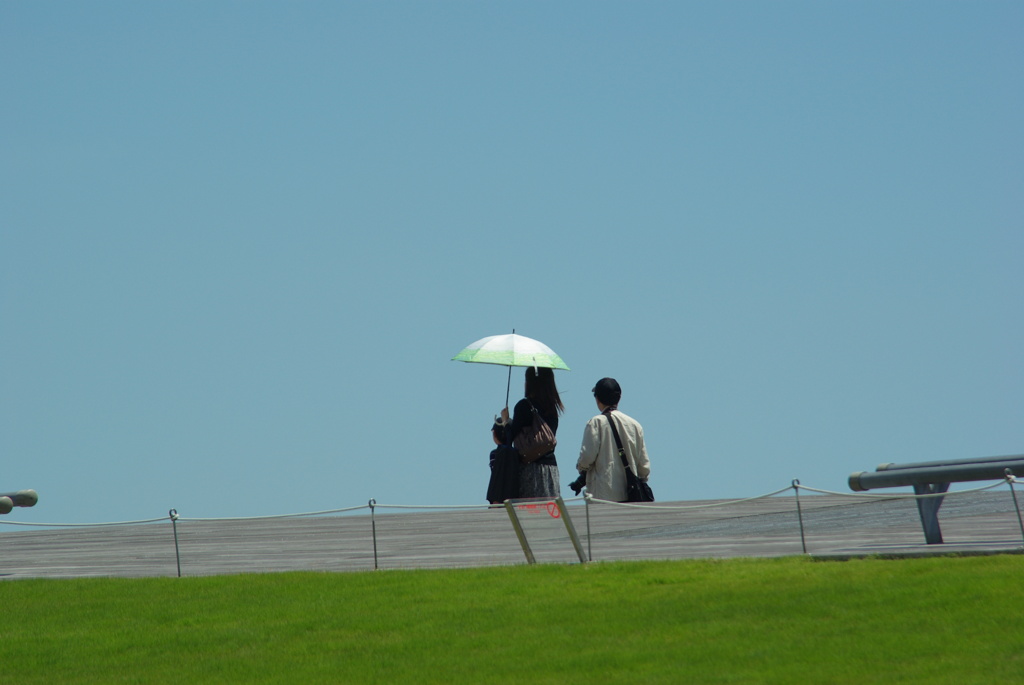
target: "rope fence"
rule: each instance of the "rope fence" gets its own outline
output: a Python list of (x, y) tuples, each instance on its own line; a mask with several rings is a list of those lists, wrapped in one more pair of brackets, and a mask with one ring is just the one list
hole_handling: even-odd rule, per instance
[[(613, 502), (594, 498), (589, 493), (566, 500), (514, 500), (511, 505), (528, 512), (535, 510), (543, 514), (543, 505), (548, 504), (547, 511), (553, 519), (559, 517), (550, 504), (582, 503), (582, 507), (573, 507), (576, 514), (582, 508), (585, 514), (585, 533), (587, 544), (586, 561), (594, 561), (591, 540), (605, 536), (625, 536), (634, 530), (638, 519), (630, 514), (629, 524), (634, 527), (610, 532), (593, 530), (592, 512), (607, 512), (623, 510), (667, 515), (658, 519), (661, 529), (681, 527), (682, 519), (672, 519), (670, 514), (696, 514), (732, 508), (738, 509), (734, 519), (752, 519), (758, 516), (776, 516), (784, 524), (784, 517), (794, 514), (791, 525), (799, 528), (801, 551), (809, 555), (806, 522), (809, 515), (805, 505), (820, 503), (816, 496), (825, 495), (854, 502), (883, 501), (913, 501), (940, 498), (954, 499), (1008, 486), (1021, 538), (1024, 544), (1024, 521), (1015, 487), (1021, 481), (1008, 473), (1004, 480), (976, 488), (934, 494), (839, 492), (805, 486), (795, 479), (786, 487), (754, 497), (694, 504), (628, 503)], [(297, 513), (244, 517), (185, 517), (172, 508), (166, 516), (128, 521), (92, 523), (43, 523), (0, 520), (0, 526), (31, 528), (70, 529), (142, 526), (170, 522), (172, 527), (177, 577), (183, 574), (183, 546), (188, 553), (185, 536), (179, 537), (179, 523), (183, 534), (189, 532), (194, 524), (226, 524), (308, 518), (320, 518), (369, 510), (368, 541), (359, 531), (357, 518), (351, 530), (365, 542), (372, 542), (373, 569), (380, 569), (379, 537), (377, 527), (377, 510), (437, 512), (484, 512), (505, 508), (509, 505), (429, 505), (383, 504), (371, 499), (364, 505)], [(753, 511), (745, 506), (778, 497), (793, 492), (794, 505), (787, 516), (785, 509)], [(731, 518), (704, 518), (697, 524), (707, 526), (721, 526)], [(0, 536), (0, 550), (17, 541), (9, 536)], [(4, 573), (4, 554), (0, 551), (0, 576)], [(232, 546), (238, 540), (227, 537), (224, 547)], [(551, 537), (551, 530), (545, 530), (534, 535)], [(529, 561), (533, 561), (525, 542), (521, 539)], [(261, 549), (268, 549), (266, 539), (260, 539)], [(520, 523), (513, 517), (513, 524), (518, 532)], [(406, 539), (406, 544), (417, 534), (415, 530)], [(358, 556), (358, 550), (349, 552), (350, 556)], [(801, 491), (811, 496), (801, 499)], [(242, 551), (232, 551), (237, 557)], [(560, 505), (557, 511), (566, 512)], [(580, 551), (580, 562), (585, 559)]]

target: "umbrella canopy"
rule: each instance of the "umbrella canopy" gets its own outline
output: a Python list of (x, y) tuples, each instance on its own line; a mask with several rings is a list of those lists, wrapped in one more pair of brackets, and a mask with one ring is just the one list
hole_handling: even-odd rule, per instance
[(493, 364), (506, 366), (535, 367), (569, 370), (568, 366), (551, 348), (536, 340), (513, 333), (486, 337), (469, 345), (452, 359), (465, 362)]
[(509, 366), (505, 404), (507, 408), (511, 379), (511, 370), (512, 366), (546, 368), (569, 370), (569, 368), (553, 350), (539, 341), (524, 336), (513, 334), (490, 336), (479, 340), (469, 345), (451, 360), (499, 365)]

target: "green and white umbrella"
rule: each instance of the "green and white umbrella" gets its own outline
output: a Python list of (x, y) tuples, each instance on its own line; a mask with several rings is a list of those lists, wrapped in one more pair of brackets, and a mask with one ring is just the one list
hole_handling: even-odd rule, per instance
[(569, 368), (564, 362), (551, 348), (536, 340), (512, 333), (504, 335), (489, 336), (472, 343), (455, 356), (452, 360), (476, 363), (483, 363), (507, 366), (530, 367), (539, 367), (568, 370)]
[[(511, 367), (537, 367), (570, 370), (564, 361), (548, 346), (534, 339), (512, 333), (486, 337), (472, 343), (451, 359), (472, 363), (480, 363), (509, 366), (509, 379), (508, 383), (510, 388)], [(507, 386), (506, 407), (508, 403), (508, 388)]]

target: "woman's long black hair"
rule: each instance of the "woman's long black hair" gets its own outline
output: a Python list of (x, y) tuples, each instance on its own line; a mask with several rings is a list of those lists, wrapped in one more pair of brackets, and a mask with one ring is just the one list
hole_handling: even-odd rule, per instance
[(549, 368), (542, 368), (528, 367), (526, 371), (525, 396), (535, 404), (541, 412), (549, 414), (564, 413), (564, 406), (560, 398), (555, 382), (553, 370)]

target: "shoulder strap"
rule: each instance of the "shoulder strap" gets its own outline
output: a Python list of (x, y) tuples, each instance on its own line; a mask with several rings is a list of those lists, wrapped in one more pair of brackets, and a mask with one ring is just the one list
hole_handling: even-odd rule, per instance
[(531, 411), (534, 417), (540, 420), (543, 424), (547, 425), (546, 419), (542, 416), (537, 408), (529, 398), (526, 398), (530, 406)]
[(618, 433), (615, 422), (612, 418), (610, 412), (604, 414), (608, 420), (614, 436), (618, 450), (618, 454), (626, 470), (631, 470), (628, 463), (619, 433)]

